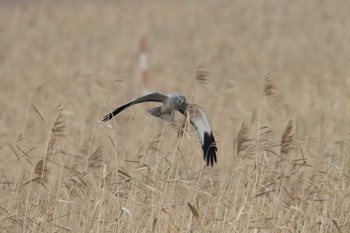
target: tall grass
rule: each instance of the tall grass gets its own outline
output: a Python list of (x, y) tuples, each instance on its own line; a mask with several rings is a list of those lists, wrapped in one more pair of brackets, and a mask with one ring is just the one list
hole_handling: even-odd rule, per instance
[[(49, 138), (43, 141), (45, 149), (36, 162), (33, 156), (20, 150), (21, 143), (14, 146), (19, 150), (13, 149), (21, 164), (26, 158), (34, 168), (33, 173), (19, 170), (19, 175), (16, 182), (3, 188), (7, 201), (2, 203), (2, 227), (11, 231), (36, 232), (62, 231), (83, 232), (179, 232), (184, 231), (213, 232), (248, 232), (252, 231), (273, 232), (328, 232), (335, 231), (344, 232), (348, 224), (347, 175), (326, 160), (318, 160), (312, 153), (307, 143), (296, 143), (295, 126), (291, 119), (280, 135), (274, 130), (277, 126), (269, 125), (260, 127), (258, 133), (254, 133), (254, 126), (242, 123), (236, 139), (234, 156), (238, 158), (237, 163), (224, 167), (225, 159), (219, 156), (219, 164), (213, 168), (201, 166), (200, 151), (196, 150), (197, 141), (191, 138), (195, 136), (189, 127), (185, 132), (183, 122), (180, 128), (181, 135), (175, 136), (172, 128), (164, 124), (161, 133), (150, 140), (143, 138), (147, 143), (143, 146), (132, 141), (128, 142), (130, 147), (137, 148), (136, 152), (118, 151), (116, 155), (117, 165), (109, 164), (111, 152), (127, 141), (117, 129), (103, 129), (105, 136), (97, 133), (103, 125), (97, 125), (92, 133), (91, 138), (79, 145), (67, 147), (71, 142), (72, 129), (68, 126), (73, 119), (67, 120), (64, 108), (61, 103), (51, 126), (43, 133)], [(102, 144), (95, 144), (96, 134), (106, 139)], [(109, 134), (115, 134), (120, 138), (117, 142)], [(136, 117), (149, 117), (144, 113), (140, 112)], [(249, 135), (258, 135), (258, 141)], [(184, 141), (193, 140), (189, 145)], [(125, 124), (130, 124), (129, 120), (125, 120)], [(128, 126), (120, 124), (119, 128)], [(269, 110), (262, 107), (261, 111)]]

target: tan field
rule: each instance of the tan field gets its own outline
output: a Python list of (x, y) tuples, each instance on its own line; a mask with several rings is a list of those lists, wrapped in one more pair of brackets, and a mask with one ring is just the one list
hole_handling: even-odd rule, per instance
[[(258, 232), (350, 232), (350, 65), (350, 5), (348, 1), (260, 0), (180, 1), (9, 1), (0, 2), (0, 205), (0, 232)], [(107, 112), (146, 92), (155, 90), (166, 93), (182, 93), (193, 103), (200, 105), (206, 112), (217, 141), (218, 163), (211, 167), (204, 163), (198, 136), (191, 126), (181, 130), (183, 117), (177, 113), (175, 126), (148, 114), (144, 109), (156, 105), (152, 103), (141, 104), (126, 110), (109, 122), (110, 126), (96, 122)], [(142, 38), (146, 40), (149, 66), (148, 87), (142, 82), (139, 64), (139, 43)]]

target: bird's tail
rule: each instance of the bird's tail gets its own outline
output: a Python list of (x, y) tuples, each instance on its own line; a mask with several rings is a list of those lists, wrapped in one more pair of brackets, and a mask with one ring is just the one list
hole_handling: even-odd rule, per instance
[(169, 122), (174, 122), (174, 112), (168, 113), (163, 113), (161, 110), (161, 106), (157, 106), (159, 107), (149, 108), (151, 109), (146, 109), (147, 112), (154, 116)]

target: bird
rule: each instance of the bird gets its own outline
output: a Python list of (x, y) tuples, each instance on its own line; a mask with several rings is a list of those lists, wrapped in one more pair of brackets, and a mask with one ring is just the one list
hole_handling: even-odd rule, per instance
[(200, 140), (201, 145), (203, 153), (203, 158), (206, 162), (207, 167), (210, 164), (212, 167), (217, 161), (217, 154), (216, 156), (217, 149), (216, 142), (210, 125), (208, 121), (205, 113), (202, 108), (195, 104), (188, 103), (185, 96), (180, 94), (165, 94), (158, 92), (154, 92), (137, 98), (115, 109), (111, 112), (105, 115), (99, 122), (106, 122), (110, 120), (115, 116), (124, 110), (136, 104), (147, 102), (157, 102), (162, 103), (162, 105), (152, 108), (145, 110), (153, 116), (159, 118), (168, 122), (174, 122), (175, 118), (175, 112), (178, 111), (185, 117), (189, 116), (190, 123), (195, 129)]

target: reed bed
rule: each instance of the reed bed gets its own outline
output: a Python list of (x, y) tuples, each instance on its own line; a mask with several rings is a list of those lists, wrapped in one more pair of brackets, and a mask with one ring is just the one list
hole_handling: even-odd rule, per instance
[[(204, 0), (200, 3), (180, 1), (180, 7), (173, 2), (98, 1), (32, 1), (24, 3), (17, 1), (0, 2), (0, 105), (2, 110), (0, 136), (0, 232), (349, 232), (350, 195), (349, 184), (349, 131), (350, 119), (348, 65), (350, 51), (347, 45), (350, 24), (348, 3), (339, 4), (314, 1), (220, 1), (216, 3)], [(211, 167), (205, 166), (196, 133), (181, 115), (177, 115), (175, 125), (168, 124), (149, 115), (144, 109), (152, 104), (139, 105), (129, 109), (111, 120), (108, 125), (98, 123), (99, 119), (110, 110), (144, 93), (152, 90), (183, 93), (189, 100), (203, 107), (209, 118), (218, 146), (218, 163)], [(137, 58), (140, 38), (146, 38), (149, 64), (147, 91), (143, 88)]]

